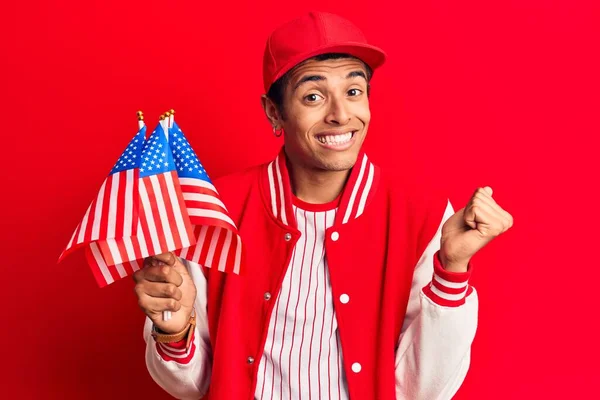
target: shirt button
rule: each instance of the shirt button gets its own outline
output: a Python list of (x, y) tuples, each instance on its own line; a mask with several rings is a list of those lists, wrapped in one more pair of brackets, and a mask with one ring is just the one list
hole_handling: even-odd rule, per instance
[(264, 299), (266, 300), (270, 300), (271, 296), (270, 292), (265, 292), (264, 295)]
[(362, 367), (360, 363), (355, 362), (355, 363), (352, 364), (351, 368), (353, 372), (358, 373), (361, 371)]
[(247, 363), (249, 364), (253, 364), (254, 362), (254, 358), (250, 356), (247, 359)]
[(337, 241), (338, 240), (340, 235), (339, 234), (337, 231), (334, 231), (333, 233), (332, 231), (331, 238), (333, 241)]
[(340, 302), (343, 304), (347, 304), (349, 302), (350, 298), (348, 294), (342, 294), (340, 297)]
[(290, 241), (292, 237), (291, 233), (287, 232), (289, 233), (286, 233), (284, 237), (285, 241)]

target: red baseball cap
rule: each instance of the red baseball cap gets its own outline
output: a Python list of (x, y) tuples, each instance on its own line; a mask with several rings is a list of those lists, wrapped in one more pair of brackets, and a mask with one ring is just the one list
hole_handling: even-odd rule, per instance
[(366, 38), (359, 28), (346, 19), (334, 14), (322, 12), (311, 12), (281, 26), (271, 33), (267, 41), (263, 61), (263, 75), (265, 94), (274, 82), (299, 63), (314, 56), (326, 53), (346, 53), (358, 58), (374, 70), (384, 63), (386, 55), (380, 48), (368, 44)]

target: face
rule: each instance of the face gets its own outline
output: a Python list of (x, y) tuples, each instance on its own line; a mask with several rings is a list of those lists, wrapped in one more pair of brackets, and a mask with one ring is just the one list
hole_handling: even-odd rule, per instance
[(308, 169), (330, 171), (343, 171), (352, 168), (355, 163), (362, 144), (366, 136), (370, 118), (369, 100), (367, 94), (367, 72), (363, 63), (356, 59), (346, 58), (321, 61), (309, 60), (296, 67), (291, 71), (288, 83), (285, 89), (283, 105), (285, 120), (279, 114), (272, 116), (276, 119), (275, 124), (284, 129), (284, 142), (286, 153), (292, 163)]

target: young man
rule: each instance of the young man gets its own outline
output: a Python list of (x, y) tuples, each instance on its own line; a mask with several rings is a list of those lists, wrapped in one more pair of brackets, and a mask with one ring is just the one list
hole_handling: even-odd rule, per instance
[[(147, 260), (147, 266), (134, 274), (139, 304), (147, 315), (144, 333), (147, 344), (146, 363), (153, 380), (177, 398), (244, 399), (450, 399), (460, 386), (469, 368), (470, 349), (477, 325), (477, 292), (468, 284), (471, 257), (489, 241), (512, 226), (512, 217), (493, 200), (491, 187), (478, 188), (466, 206), (455, 213), (448, 199), (420, 189), (407, 174), (386, 175), (360, 150), (370, 125), (369, 84), (373, 71), (385, 61), (383, 52), (367, 43), (362, 33), (352, 23), (333, 14), (311, 13), (276, 29), (268, 40), (264, 58), (264, 110), (276, 134), (283, 132), (285, 145), (274, 161), (215, 181), (215, 185), (239, 229), (245, 248), (245, 274), (238, 276), (191, 264), (166, 253)], [(172, 320), (162, 321), (162, 311), (172, 310)]]

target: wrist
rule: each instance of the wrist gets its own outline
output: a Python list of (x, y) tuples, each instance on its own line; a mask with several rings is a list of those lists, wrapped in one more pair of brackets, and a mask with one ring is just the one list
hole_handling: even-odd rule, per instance
[(454, 260), (450, 259), (445, 255), (443, 251), (439, 250), (439, 259), (441, 263), (442, 267), (445, 271), (457, 273), (464, 273), (468, 271), (469, 263), (470, 260)]
[(157, 322), (154, 323), (154, 328), (158, 333), (165, 334), (175, 334), (181, 332), (188, 325), (190, 320), (195, 314), (195, 309), (193, 306), (189, 309), (183, 307), (175, 314), (173, 314), (173, 317), (167, 321), (164, 321), (161, 312), (157, 317)]
[(166, 332), (162, 330), (155, 325), (153, 325), (152, 336), (157, 343), (170, 343), (179, 342), (185, 339), (186, 341), (186, 348), (188, 348), (190, 343), (191, 338), (195, 329), (196, 321), (195, 316), (195, 312), (190, 316), (186, 325), (180, 330), (176, 332)]

